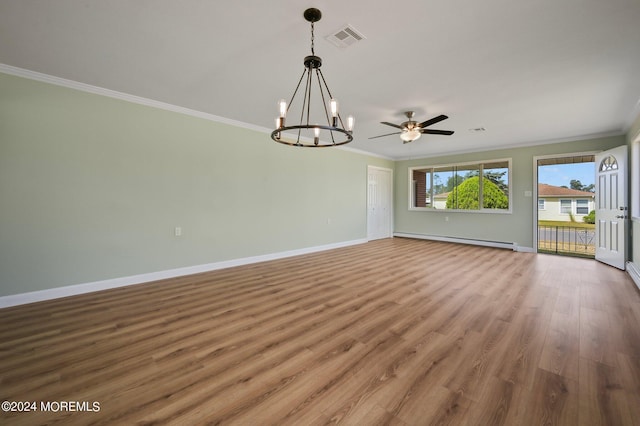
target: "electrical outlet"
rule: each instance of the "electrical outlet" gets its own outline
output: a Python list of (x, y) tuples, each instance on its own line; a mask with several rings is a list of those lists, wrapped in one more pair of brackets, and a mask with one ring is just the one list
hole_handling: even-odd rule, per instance
[(175, 227), (174, 231), (174, 235), (177, 237), (183, 236), (182, 235), (182, 228), (180, 227)]

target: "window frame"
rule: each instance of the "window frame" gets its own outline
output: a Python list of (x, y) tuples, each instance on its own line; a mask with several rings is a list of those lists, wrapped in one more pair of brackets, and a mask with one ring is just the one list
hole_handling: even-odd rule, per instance
[[(559, 201), (559, 213), (562, 214), (567, 214), (565, 215), (573, 214), (573, 204), (572, 199), (562, 198), (560, 198)], [(567, 212), (563, 211), (563, 201), (568, 201), (569, 203), (569, 208)]]
[[(585, 199), (580, 199), (578, 198), (574, 201), (576, 201), (575, 206), (576, 204), (575, 213), (577, 215), (588, 215), (589, 213), (589, 199), (583, 198)], [(586, 208), (586, 213), (580, 213), (579, 210), (580, 207)], [(584, 202), (585, 204), (584, 206), (580, 206), (580, 202)]]
[[(544, 198), (538, 198), (538, 211), (546, 211), (546, 199)], [(542, 209), (541, 206), (541, 201), (542, 203)]]
[[(497, 159), (493, 159), (465, 162), (441, 164), (442, 163), (408, 167), (408, 211), (422, 211), (444, 213), (456, 212), (490, 214), (513, 214), (513, 194), (512, 171), (512, 158), (501, 158)], [(472, 166), (478, 166), (479, 170), (479, 175), (483, 176), (484, 168), (484, 164), (498, 163), (507, 162), (507, 178), (508, 190), (507, 194), (508, 200), (508, 209), (503, 209), (487, 208), (483, 207), (483, 192), (482, 179), (480, 179), (479, 186), (479, 209), (475, 210), (467, 209), (436, 209), (433, 200), (434, 195), (431, 193), (431, 206), (427, 207), (421, 207), (415, 206), (415, 190), (417, 186), (413, 178), (415, 170), (421, 171), (430, 170), (431, 176), (431, 188), (433, 188), (433, 173), (435, 169), (452, 168), (457, 168)], [(454, 174), (458, 172), (454, 169)]]

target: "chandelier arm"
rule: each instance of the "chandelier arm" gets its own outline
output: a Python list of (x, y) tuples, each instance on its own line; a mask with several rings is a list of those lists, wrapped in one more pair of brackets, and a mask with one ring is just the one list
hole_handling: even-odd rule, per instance
[[(318, 84), (320, 93), (322, 100), (322, 104), (324, 109), (325, 115), (328, 125), (328, 126), (333, 127), (331, 120), (330, 120), (323, 88), (322, 87), (322, 82), (318, 74), (321, 74), (321, 70), (317, 68), (316, 69), (316, 73), (318, 77)], [(331, 139), (333, 144), (335, 144), (335, 140), (334, 138), (333, 131), (330, 131)]]
[[(304, 68), (307, 75), (307, 79), (305, 83), (305, 90), (303, 98), (302, 103), (300, 118), (300, 126), (298, 129), (298, 134), (297, 143), (300, 143), (301, 132), (304, 120), (305, 107), (309, 108), (308, 102), (308, 98), (311, 74), (308, 68)], [(308, 112), (307, 114), (307, 123), (308, 121)]]
[(322, 86), (322, 82), (319, 76), (318, 75), (320, 74), (320, 70), (316, 68), (316, 73), (318, 80), (319, 91), (322, 99), (322, 104), (324, 109), (325, 115), (328, 125), (331, 125), (331, 120), (330, 122), (326, 101), (323, 90)]
[[(327, 93), (331, 99), (333, 99), (333, 95), (331, 93), (327, 83), (321, 70), (319, 68), (318, 70), (320, 77), (321, 75), (322, 81), (327, 91)], [(345, 128), (344, 124), (340, 115), (338, 111), (338, 113), (337, 116), (339, 120), (340, 124), (342, 128)]]
[(292, 95), (290, 99), (289, 103), (287, 106), (287, 112), (288, 112), (300, 86), (302, 81), (304, 77), (306, 72), (306, 68), (305, 68)]
[(311, 98), (313, 74), (310, 68), (308, 71), (308, 85), (307, 90), (305, 94), (307, 96), (306, 101), (307, 110), (306, 119), (306, 125), (309, 126), (310, 124), (309, 119), (310, 121), (310, 114)]
[(318, 70), (320, 75), (322, 79), (322, 81), (327, 91), (328, 94), (332, 99), (333, 97), (327, 84), (323, 74), (321, 70), (319, 68)]

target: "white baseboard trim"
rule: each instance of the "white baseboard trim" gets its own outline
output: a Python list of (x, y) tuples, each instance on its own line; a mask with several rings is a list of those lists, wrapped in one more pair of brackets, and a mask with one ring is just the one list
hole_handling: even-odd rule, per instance
[(639, 267), (633, 262), (627, 262), (626, 265), (626, 269), (628, 273), (638, 288), (639, 290), (640, 288), (640, 267)]
[(531, 247), (521, 246), (516, 245), (514, 251), (520, 252), (535, 253), (537, 252), (535, 248)]
[(515, 243), (502, 242), (460, 238), (418, 234), (396, 232), (393, 236), (398, 237), (421, 239), (449, 242), (484, 246), (509, 249), (516, 251), (518, 247)]
[(25, 304), (54, 299), (138, 284), (165, 279), (245, 265), (323, 251), (365, 243), (367, 239), (359, 239), (293, 250), (211, 263), (142, 274), (73, 285), (0, 297), (0, 309)]

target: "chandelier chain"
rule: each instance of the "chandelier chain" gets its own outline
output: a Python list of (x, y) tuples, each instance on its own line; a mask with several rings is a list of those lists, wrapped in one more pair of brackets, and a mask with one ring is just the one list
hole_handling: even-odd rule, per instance
[(311, 49), (312, 55), (315, 55), (314, 46), (314, 22), (311, 22)]

